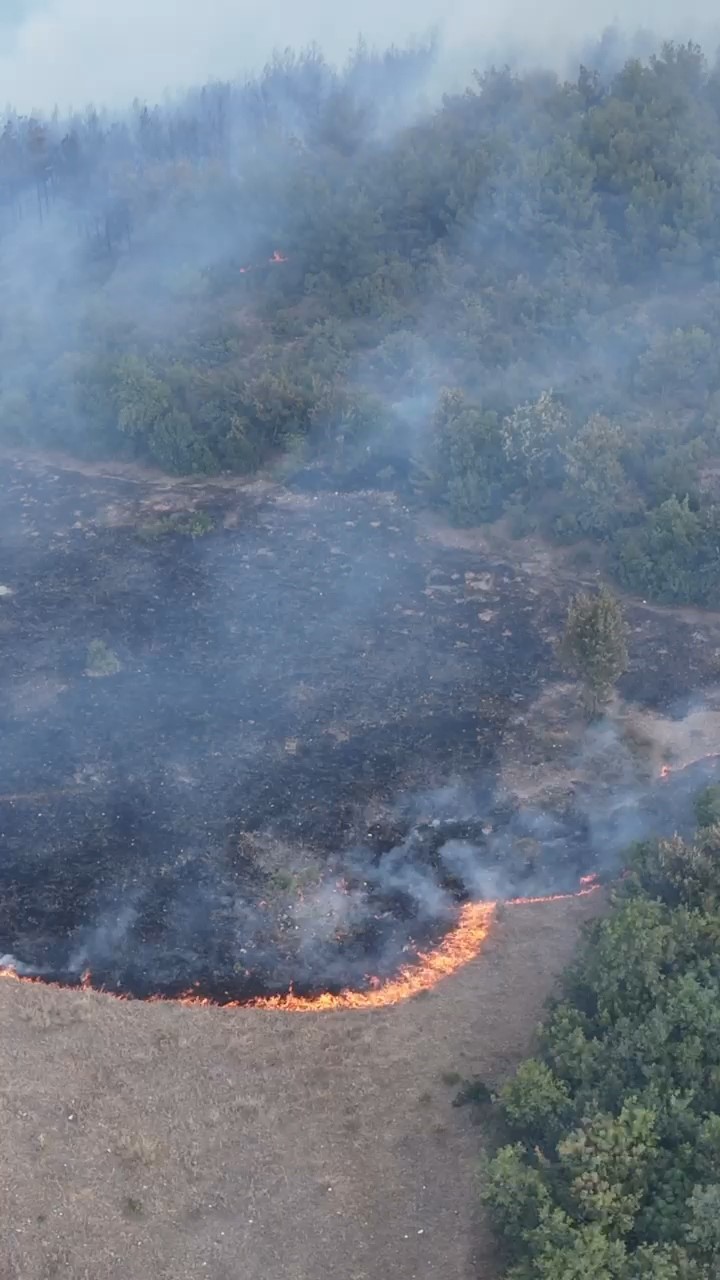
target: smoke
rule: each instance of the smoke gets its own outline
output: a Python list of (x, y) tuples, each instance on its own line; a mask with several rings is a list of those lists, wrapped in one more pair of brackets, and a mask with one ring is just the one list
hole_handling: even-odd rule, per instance
[(106, 968), (108, 964), (112, 964), (116, 956), (132, 945), (132, 931), (137, 921), (139, 910), (137, 903), (139, 896), (137, 890), (130, 895), (130, 900), (98, 912), (98, 916), (87, 929), (83, 931), (77, 947), (69, 956), (67, 965), (68, 973), (76, 975), (83, 972), (89, 965)]
[(26, 964), (8, 952), (6, 955), (0, 955), (0, 970), (8, 970), (14, 972), (19, 976), (28, 977), (37, 977), (41, 975), (42, 971), (35, 966)]
[(360, 34), (383, 47), (438, 30), (445, 50), (445, 81), (461, 68), (464, 76), (472, 67), (508, 57), (561, 67), (606, 26), (620, 22), (626, 33), (645, 27), (661, 38), (689, 35), (711, 42), (717, 20), (710, 0), (692, 0), (680, 10), (673, 0), (632, 0), (619, 11), (615, 0), (596, 0), (580, 7), (565, 0), (550, 0), (540, 8), (528, 0), (514, 0), (512, 6), (474, 5), (462, 0), (440, 5), (437, 0), (415, 0), (414, 4), (389, 5), (369, 0), (358, 10), (340, 10), (328, 0), (309, 0), (301, 5), (282, 0), (263, 5), (257, 0), (208, 0), (201, 6), (193, 0), (33, 0), (18, 0), (10, 5), (4, 0), (2, 17), (10, 37), (0, 61), (0, 80), (6, 100), (20, 110), (82, 107), (91, 101), (99, 106), (122, 107), (134, 98), (158, 100), (164, 93), (216, 78), (232, 78), (257, 71), (276, 50), (318, 43), (331, 59), (342, 61)]
[[(447, 926), (463, 897), (495, 899), (574, 889), (585, 871), (616, 871), (628, 841), (690, 821), (691, 772), (665, 785), (643, 770), (615, 722), (589, 730), (573, 768), (583, 781), (566, 807), (524, 801), (498, 782), (505, 709), (496, 728), (484, 703), (529, 700), (552, 659), (537, 619), (537, 591), (503, 566), (487, 608), (462, 584), (478, 572), (478, 556), (418, 549), (417, 531), (398, 497), (285, 494), (273, 503), (245, 496), (235, 511), (209, 486), (217, 537), (152, 544), (166, 508), (112, 492), (117, 530), (96, 485), (17, 473), (2, 478), (3, 590), (4, 731), (0, 746), (8, 853), (0, 869), (0, 938), (18, 972), (72, 974), (142, 994), (194, 985), (220, 996), (363, 982), (370, 966), (384, 974)], [(70, 122), (50, 120), (45, 140), (27, 129), (27, 155), (52, 153), (52, 181), (32, 160), (2, 209), (2, 428), (39, 416), (50, 442), (90, 452), (101, 435), (132, 453), (134, 420), (123, 438), (105, 377), (107, 349), (128, 356), (113, 391), (136, 391), (135, 411), (181, 437), (194, 412), (208, 437), (233, 423), (233, 440), (243, 443), (242, 370), (221, 403), (211, 396), (250, 332), (274, 325), (273, 286), (251, 293), (259, 269), (290, 279), (279, 331), (293, 347), (293, 307), (312, 310), (316, 289), (343, 277), (344, 234), (353, 246), (350, 203), (333, 201), (352, 187), (354, 130), (327, 145), (337, 81), (320, 59), (249, 86), (178, 96), (162, 117), (129, 110), (130, 101), (260, 68), (275, 48), (315, 41), (341, 61), (356, 38), (329, 4), (240, 6), (233, 0), (104, 5), (95, 0), (40, 0), (17, 11), (0, 65), (6, 97), (20, 109), (95, 103), (121, 112), (80, 122), (82, 165), (65, 138)], [(442, 88), (497, 57), (562, 68), (614, 15), (609, 6), (516, 5), (510, 16), (426, 0), (405, 11), (370, 2), (362, 12), (364, 35), (383, 44), (440, 25), (439, 57), (417, 60), (418, 84), (377, 96), (378, 122), (357, 145), (370, 175), (393, 161), (387, 139)], [(390, 404), (392, 447), (407, 459), (434, 405), (438, 382), (454, 362), (430, 288), (417, 302), (418, 331), (404, 349), (372, 349), (372, 334), (346, 380)], [(561, 322), (548, 347), (481, 374), (486, 393), (518, 397), (590, 371), (606, 388), (635, 349), (612, 333), (621, 311)], [(509, 193), (494, 173), (486, 202), (462, 233), (476, 258), (500, 262), (506, 241), (521, 267), (538, 259), (541, 172), (528, 171)], [(361, 295), (371, 264), (334, 327), (321, 315), (312, 341), (330, 363), (348, 330), (374, 327)], [(676, 34), (675, 6), (637, 4), (622, 12), (626, 32), (649, 21), (658, 35)], [(362, 799), (402, 795), (380, 834), (363, 833)], [(105, 681), (87, 679), (87, 647), (101, 639), (118, 663)], [(645, 39), (604, 42), (597, 60), (606, 71)], [(681, 35), (698, 34), (711, 15), (708, 7), (683, 9)], [(288, 412), (281, 379), (264, 409), (266, 426)], [(265, 145), (265, 116), (273, 108), (284, 126), (278, 152)], [(189, 387), (187, 407), (166, 424), (163, 397)], [(642, 289), (621, 315), (627, 330), (647, 305)], [(166, 386), (133, 360), (137, 351), (158, 360)], [(570, 337), (588, 348), (587, 367), (567, 352)], [(395, 373), (404, 363), (418, 366), (414, 386)], [(102, 131), (107, 158), (95, 166), (96, 129)], [(288, 236), (288, 264), (267, 266)], [(224, 309), (233, 312), (219, 338), (211, 322)], [(308, 168), (322, 195), (307, 201)], [(461, 756), (465, 775), (448, 783)], [(125, 190), (135, 199), (131, 228)]]

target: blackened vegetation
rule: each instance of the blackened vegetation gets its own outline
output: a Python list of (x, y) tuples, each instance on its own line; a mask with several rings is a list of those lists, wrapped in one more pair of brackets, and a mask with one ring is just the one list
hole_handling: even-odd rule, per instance
[[(419, 537), (414, 517), (393, 496), (201, 490), (203, 520), (189, 514), (166, 535), (148, 542), (139, 531), (193, 493), (16, 467), (4, 473), (0, 521), (3, 555), (0, 637), (2, 660), (0, 948), (32, 971), (73, 982), (89, 967), (97, 984), (140, 995), (195, 989), (221, 1000), (274, 991), (332, 989), (394, 971), (449, 927), (462, 897), (569, 890), (594, 862), (594, 848), (619, 848), (639, 797), (631, 786), (601, 827), (585, 798), (552, 814), (524, 808), (495, 788), (507, 721), (534, 697), (554, 658), (544, 628), (563, 609), (506, 564), (439, 547)], [(88, 650), (98, 644), (117, 661), (89, 669)], [(666, 822), (676, 822), (677, 800), (665, 787)], [(644, 822), (658, 822), (657, 802), (648, 800)]]
[[(142, 487), (14, 470), (2, 482), (3, 541), (2, 660), (0, 951), (45, 974), (75, 981), (89, 967), (96, 983), (141, 995), (198, 987), (220, 999), (295, 987), (308, 990), (360, 981), (367, 972), (388, 972), (448, 925), (464, 885), (441, 871), (436, 851), (448, 836), (427, 824), (442, 808), (421, 801), (388, 815), (399, 794), (418, 795), (457, 772), (492, 811), (493, 762), (510, 709), (534, 692), (549, 648), (536, 629), (536, 607), (507, 565), (489, 565), (505, 603), (517, 601), (512, 630), (502, 621), (477, 625), (478, 602), (463, 580), (471, 558), (417, 542), (409, 514), (390, 498), (288, 496), (271, 501), (247, 496), (227, 522), (228, 494), (205, 494), (204, 505), (220, 528), (198, 539), (180, 532), (148, 543), (137, 534), (142, 522), (112, 528), (107, 515), (137, 503)], [(88, 672), (88, 647), (101, 641), (118, 661), (107, 675)], [(469, 806), (467, 823), (447, 831), (482, 838), (476, 808)], [(407, 885), (413, 874), (433, 891), (424, 904)], [(322, 904), (304, 917), (302, 901)], [(418, 826), (408, 847), (396, 848)]]

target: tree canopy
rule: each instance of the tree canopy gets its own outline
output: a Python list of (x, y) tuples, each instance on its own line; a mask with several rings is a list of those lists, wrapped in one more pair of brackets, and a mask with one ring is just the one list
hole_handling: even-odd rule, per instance
[(370, 456), (410, 471), (420, 492), (466, 524), (521, 510), (528, 525), (565, 540), (592, 538), (607, 546), (607, 564), (626, 587), (666, 601), (720, 602), (717, 477), (720, 442), (720, 367), (714, 356), (720, 329), (720, 71), (694, 43), (666, 44), (647, 58), (611, 59), (609, 40), (567, 81), (550, 73), (489, 69), (432, 108), (419, 109), (418, 93), (434, 57), (432, 46), (375, 53), (360, 45), (344, 69), (331, 67), (316, 50), (277, 59), (254, 81), (208, 85), (158, 107), (139, 103), (114, 118), (92, 108), (69, 117), (8, 114), (0, 129), (0, 432), (10, 443), (42, 444), (95, 456), (138, 457), (175, 472), (252, 471), (285, 454), (320, 459), (342, 479)]
[(570, 603), (561, 644), (561, 653), (565, 661), (578, 675), (583, 682), (588, 709), (594, 713), (608, 701), (614, 685), (627, 668), (628, 656), (626, 641), (626, 628), (621, 606), (604, 586), (594, 595), (580, 593)]
[(608, 916), (592, 924), (580, 956), (564, 979), (564, 990), (543, 1028), (538, 1056), (525, 1062), (500, 1094), (498, 1105), (510, 1140), (488, 1165), (483, 1190), (508, 1256), (508, 1280), (569, 1280), (586, 1276), (606, 1280), (713, 1280), (720, 1264), (718, 1156), (720, 1152), (720, 828), (702, 829), (692, 844), (678, 838), (637, 847)]

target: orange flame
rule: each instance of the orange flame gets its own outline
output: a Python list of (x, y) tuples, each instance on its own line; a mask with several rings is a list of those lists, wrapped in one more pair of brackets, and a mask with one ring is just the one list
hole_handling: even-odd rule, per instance
[(681, 764), (672, 765), (668, 764), (661, 765), (659, 775), (661, 779), (665, 780), (672, 774), (677, 773), (681, 773), (704, 761), (720, 761), (720, 753), (710, 752)]
[(245, 274), (253, 270), (257, 270), (259, 266), (270, 264), (276, 264), (288, 262), (288, 257), (279, 250), (276, 249), (265, 263), (259, 264), (252, 264), (238, 268), (240, 274)]
[(546, 904), (552, 902), (587, 896), (599, 889), (601, 885), (595, 873), (582, 877), (580, 881), (581, 888), (571, 893), (553, 894), (534, 897), (518, 897), (507, 901), (505, 905), (510, 906), (521, 906)]
[[(395, 1005), (433, 988), (441, 981), (455, 973), (479, 954), (490, 932), (497, 908), (498, 902), (477, 902), (465, 904), (461, 909), (457, 924), (433, 951), (419, 953), (415, 962), (402, 968), (397, 976), (384, 982), (369, 978), (370, 987), (363, 991), (346, 989), (336, 994), (327, 993), (306, 997), (297, 996), (293, 992), (271, 997), (261, 997), (248, 1001), (233, 1001), (217, 1007), (224, 1009), (248, 1008), (286, 1012), (323, 1012), (347, 1009), (378, 1009)], [(535, 905), (590, 895), (601, 887), (596, 875), (592, 874), (581, 877), (581, 888), (573, 893), (565, 893), (534, 897), (519, 897), (505, 902), (507, 906)], [(151, 996), (148, 1002), (169, 1001), (191, 1007), (215, 1006), (215, 1001), (189, 991), (178, 997)], [(0, 976), (20, 983), (40, 984), (59, 989), (71, 989), (54, 982), (46, 982), (40, 977), (19, 975), (13, 968), (2, 968)], [(90, 971), (85, 971), (80, 984), (83, 990), (94, 990)], [(99, 987), (98, 992), (124, 1001), (130, 997), (105, 991)]]
[(458, 924), (433, 951), (419, 954), (415, 963), (402, 968), (397, 976), (381, 984), (376, 979), (368, 991), (344, 990), (337, 994), (324, 993), (310, 997), (298, 997), (293, 994), (256, 999), (250, 1002), (250, 1007), (297, 1012), (316, 1012), (340, 1009), (381, 1008), (394, 1005), (432, 988), (441, 980), (457, 971), (478, 954), (489, 933), (497, 903), (467, 903), (461, 910)]

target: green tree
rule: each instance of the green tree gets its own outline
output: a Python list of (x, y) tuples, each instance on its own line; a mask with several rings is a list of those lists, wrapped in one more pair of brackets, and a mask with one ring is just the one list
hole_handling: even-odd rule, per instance
[(720, 823), (720, 784), (714, 784), (705, 788), (696, 796), (694, 804), (698, 824), (701, 828), (710, 827)]
[(631, 1230), (650, 1182), (652, 1162), (657, 1158), (658, 1144), (655, 1112), (629, 1098), (623, 1105), (617, 1117), (600, 1113), (585, 1119), (581, 1127), (572, 1132), (557, 1145), (558, 1154), (566, 1172), (569, 1190), (581, 1219), (597, 1222), (614, 1238), (624, 1238)]
[(434, 457), (431, 461), (431, 484), (444, 498), (455, 520), (461, 524), (479, 523), (497, 516), (502, 506), (502, 482), (504, 463), (498, 417), (469, 401), (460, 389), (446, 389), (441, 393), (433, 422)]
[(710, 334), (698, 326), (687, 329), (678, 329), (655, 338), (645, 353), (639, 358), (635, 377), (637, 388), (644, 393), (659, 394), (662, 398), (680, 392), (687, 404), (701, 405), (706, 399), (710, 386), (717, 383), (716, 365), (714, 359), (714, 343)]
[(694, 1189), (689, 1201), (690, 1221), (687, 1232), (688, 1243), (699, 1246), (705, 1254), (720, 1260), (720, 1183), (698, 1186)]
[(586, 534), (604, 538), (638, 511), (639, 503), (625, 472), (622, 459), (625, 440), (622, 428), (601, 415), (593, 415), (565, 447), (565, 494), (567, 501), (556, 523), (559, 533)]
[(563, 455), (569, 431), (569, 417), (562, 403), (549, 390), (543, 392), (535, 402), (519, 405), (502, 422), (502, 447), (509, 466), (516, 472), (521, 482), (531, 485), (559, 479), (563, 468)]
[(538, 1140), (545, 1139), (559, 1131), (568, 1114), (570, 1095), (566, 1083), (558, 1079), (546, 1064), (536, 1059), (529, 1059), (521, 1065), (513, 1078), (501, 1091), (501, 1100), (505, 1116), (510, 1127), (520, 1132), (535, 1134)]
[(496, 1223), (506, 1239), (509, 1250), (516, 1253), (522, 1252), (523, 1240), (546, 1219), (552, 1208), (552, 1197), (541, 1172), (527, 1160), (525, 1148), (521, 1142), (511, 1146), (505, 1146), (497, 1154), (485, 1172), (483, 1191), (484, 1202), (492, 1208)]
[(614, 685), (627, 668), (628, 662), (625, 622), (620, 604), (604, 586), (596, 595), (581, 593), (572, 600), (568, 609), (564, 633), (561, 641), (560, 652), (567, 665), (578, 674), (583, 684), (585, 701), (589, 711), (595, 715), (609, 699)]
[(720, 601), (720, 563), (717, 551), (720, 528), (720, 506), (713, 504), (699, 510), (693, 509), (687, 496), (681, 501), (675, 495), (649, 513), (643, 525), (621, 534), (615, 542), (615, 562), (619, 579), (632, 590), (650, 594), (663, 601), (680, 603), (692, 601), (712, 605)]

